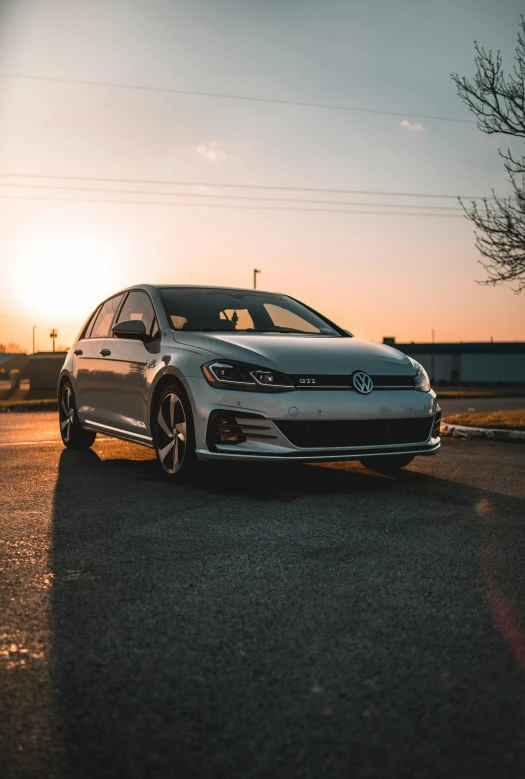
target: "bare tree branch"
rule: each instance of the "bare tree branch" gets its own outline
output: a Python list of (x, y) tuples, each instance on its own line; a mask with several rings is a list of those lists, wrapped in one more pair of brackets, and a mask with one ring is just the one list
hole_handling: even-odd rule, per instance
[[(494, 285), (504, 282), (516, 282), (515, 292), (521, 292), (525, 287), (525, 157), (515, 157), (509, 146), (506, 151), (499, 150), (512, 188), (512, 195), (506, 198), (497, 197), (494, 191), (492, 200), (484, 199), (481, 204), (472, 200), (469, 206), (459, 199), (466, 215), (475, 225), (475, 244), (483, 259), (479, 261), (487, 273), (487, 278), (479, 283)], [(514, 64), (509, 74), (505, 76), (501, 53), (485, 49), (475, 42), (475, 62), (477, 70), (472, 80), (452, 74), (459, 95), (470, 111), (476, 115), (478, 128), (486, 134), (503, 134), (525, 139), (525, 20), (522, 15)]]

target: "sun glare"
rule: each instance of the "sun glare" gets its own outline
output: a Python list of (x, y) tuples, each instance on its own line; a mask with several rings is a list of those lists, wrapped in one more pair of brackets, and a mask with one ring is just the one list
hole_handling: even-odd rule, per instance
[(112, 291), (115, 284), (110, 268), (115, 266), (115, 258), (109, 256), (97, 246), (70, 240), (54, 240), (45, 241), (34, 247), (26, 247), (19, 260), (12, 268), (11, 277), (11, 286), (18, 309), (35, 317), (61, 320), (84, 319), (99, 301)]

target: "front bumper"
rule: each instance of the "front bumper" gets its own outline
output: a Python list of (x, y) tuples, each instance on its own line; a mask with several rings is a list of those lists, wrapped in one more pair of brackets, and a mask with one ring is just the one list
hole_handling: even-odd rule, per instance
[[(434, 425), (439, 409), (434, 392), (424, 393), (414, 390), (382, 390), (363, 395), (348, 391), (302, 390), (275, 394), (223, 391), (210, 387), (204, 379), (194, 378), (186, 381), (194, 413), (197, 457), (203, 459), (289, 462), (293, 461), (306, 462), (359, 460), (369, 457), (391, 455), (434, 455), (440, 448), (439, 428)], [(279, 423), (294, 420), (298, 422), (340, 422), (390, 420), (398, 426), (405, 419), (409, 427), (414, 421), (427, 418), (428, 422), (424, 440), (378, 444), (376, 440), (370, 445), (308, 447), (294, 445), (280, 429)], [(254, 428), (254, 436), (245, 435), (241, 443), (223, 443), (210, 433), (210, 426), (220, 413), (240, 423), (264, 425), (264, 436)]]
[(425, 446), (386, 447), (343, 449), (298, 451), (283, 453), (259, 453), (247, 451), (220, 451), (212, 452), (208, 450), (196, 450), (198, 458), (204, 460), (229, 460), (259, 462), (335, 462), (362, 460), (368, 457), (392, 455), (433, 455), (437, 453), (440, 447), (440, 438), (430, 440)]

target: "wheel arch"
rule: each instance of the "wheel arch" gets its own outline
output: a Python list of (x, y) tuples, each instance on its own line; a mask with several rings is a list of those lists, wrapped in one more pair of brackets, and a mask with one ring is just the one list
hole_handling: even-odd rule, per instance
[(63, 387), (67, 380), (71, 384), (74, 390), (72, 376), (66, 371), (63, 371), (59, 376), (59, 379), (57, 385), (57, 395), (58, 403), (60, 400), (60, 394)]
[(195, 403), (190, 393), (179, 375), (172, 371), (167, 371), (160, 376), (153, 388), (150, 397), (149, 413), (148, 415), (150, 426), (150, 430), (152, 437), (154, 434), (154, 416), (158, 401), (165, 388), (169, 386), (175, 386), (181, 390), (188, 399), (192, 412), (192, 425), (194, 429)]

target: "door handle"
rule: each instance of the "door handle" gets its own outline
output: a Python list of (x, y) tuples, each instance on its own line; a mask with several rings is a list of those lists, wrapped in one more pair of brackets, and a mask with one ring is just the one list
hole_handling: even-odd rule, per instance
[(108, 356), (112, 353), (111, 352), (109, 349), (105, 348), (99, 351), (102, 356)]
[(79, 356), (83, 354), (83, 350), (81, 349), (76, 349), (74, 352), (75, 355)]

